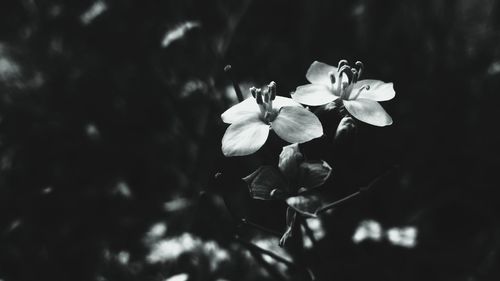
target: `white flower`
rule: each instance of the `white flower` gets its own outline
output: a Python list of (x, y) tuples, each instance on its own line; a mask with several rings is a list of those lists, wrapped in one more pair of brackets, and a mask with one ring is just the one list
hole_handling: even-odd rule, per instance
[(306, 73), (306, 77), (310, 84), (297, 87), (296, 91), (292, 94), (292, 98), (299, 103), (312, 106), (317, 106), (326, 104), (335, 101), (340, 101), (351, 115), (357, 119), (366, 123), (377, 126), (386, 126), (392, 124), (392, 119), (378, 102), (390, 100), (395, 97), (395, 92), (393, 88), (393, 83), (386, 83), (379, 80), (359, 80), (363, 69), (363, 64), (360, 62), (356, 62), (357, 69), (349, 66), (345, 60), (341, 60), (337, 68), (318, 61), (313, 62)]
[(242, 156), (252, 154), (262, 147), (268, 138), (269, 130), (272, 129), (279, 137), (288, 142), (293, 143), (303, 143), (323, 135), (323, 128), (318, 118), (312, 113), (290, 98), (276, 96), (276, 84), (272, 81), (264, 91), (251, 87), (252, 96), (225, 111), (221, 116), (223, 122), (230, 124), (225, 133), (222, 140), (222, 151), (225, 156)]

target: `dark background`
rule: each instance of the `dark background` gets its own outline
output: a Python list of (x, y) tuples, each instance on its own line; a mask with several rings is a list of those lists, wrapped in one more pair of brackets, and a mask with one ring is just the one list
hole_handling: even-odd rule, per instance
[[(274, 280), (232, 238), (236, 230), (232, 218), (245, 212), (259, 223), (282, 232), (284, 225), (283, 206), (250, 201), (245, 187), (237, 179), (250, 173), (262, 161), (276, 158), (265, 149), (257, 155), (240, 159), (223, 159), (219, 143), (225, 127), (218, 116), (235, 101), (222, 67), (231, 62), (236, 79), (259, 87), (274, 79), (280, 95), (288, 95), (296, 86), (308, 83), (303, 75), (314, 59), (334, 65), (341, 59), (362, 60), (366, 66), (365, 77), (395, 82), (396, 98), (382, 104), (394, 119), (394, 125), (382, 129), (359, 123), (357, 139), (327, 158), (333, 167), (332, 196), (341, 196), (391, 167), (398, 167), (367, 195), (321, 218), (327, 235), (305, 256), (320, 280), (498, 280), (500, 236), (498, 185), (499, 138), (497, 120), (500, 89), (500, 2), (483, 0), (301, 1), (200, 0), (158, 1), (105, 0), (106, 10), (87, 23), (81, 16), (95, 4), (91, 1), (22, 0), (0, 2), (0, 280), (163, 280), (177, 273), (188, 273), (192, 280)], [(411, 249), (395, 246), (385, 241), (354, 244), (351, 238), (361, 219), (378, 220), (384, 228), (409, 225), (418, 227), (418, 245)], [(197, 246), (169, 261), (153, 263), (146, 259), (156, 244), (151, 239), (170, 239), (186, 233), (197, 239)], [(170, 44), (162, 45), (165, 35), (188, 21), (196, 25)], [(166, 232), (147, 239), (153, 224), (166, 224)], [(231, 257), (212, 267), (218, 247)], [(238, 208), (227, 211), (221, 196)], [(213, 181), (214, 173), (223, 172), (224, 180)], [(217, 249), (207, 250), (206, 243), (215, 243)], [(242, 231), (257, 238), (253, 230)]]

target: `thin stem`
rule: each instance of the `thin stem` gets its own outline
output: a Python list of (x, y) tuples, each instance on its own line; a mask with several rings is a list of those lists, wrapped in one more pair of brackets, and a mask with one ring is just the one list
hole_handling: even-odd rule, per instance
[(269, 256), (276, 260), (277, 261), (281, 262), (292, 268), (296, 268), (297, 266), (291, 261), (271, 251), (262, 248), (252, 243), (245, 241), (237, 236), (236, 235), (235, 240), (247, 248), (247, 249), (256, 251)]
[(231, 81), (234, 89), (236, 93), (238, 101), (241, 102), (245, 99), (244, 98), (241, 89), (239, 85), (235, 79), (233, 74), (231, 65), (226, 65), (224, 68), (224, 70), (227, 75)]
[(332, 203), (326, 205), (318, 209), (315, 213), (317, 215), (318, 215), (343, 203), (347, 201), (348, 200), (360, 195), (361, 194), (361, 190), (359, 190), (343, 198)]
[(343, 203), (349, 200), (358, 196), (363, 192), (366, 191), (375, 185), (384, 177), (394, 170), (398, 166), (393, 166), (382, 174), (375, 178), (371, 183), (366, 186), (359, 188), (359, 190), (343, 198), (332, 203), (326, 205), (318, 209), (314, 214), (318, 215)]
[(241, 220), (241, 224), (239, 225), (245, 225), (253, 228), (267, 233), (277, 237), (281, 237), (281, 234), (278, 232), (262, 226), (253, 222), (250, 221), (245, 218), (244, 218), (242, 219)]

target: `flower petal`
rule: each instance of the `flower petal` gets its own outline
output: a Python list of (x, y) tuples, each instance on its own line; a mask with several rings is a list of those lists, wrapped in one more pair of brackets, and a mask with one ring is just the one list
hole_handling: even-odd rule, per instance
[(269, 125), (265, 123), (257, 116), (252, 115), (248, 118), (240, 119), (235, 123), (231, 124), (227, 129), (222, 139), (222, 150), (224, 155), (228, 157), (233, 156), (242, 156), (252, 154), (262, 147), (266, 141), (269, 133)]
[(243, 118), (248, 118), (248, 115), (259, 115), (260, 111), (259, 107), (256, 101), (253, 97), (249, 97), (243, 101), (231, 107), (224, 112), (221, 116), (224, 123), (231, 124)]
[[(370, 80), (361, 80), (354, 84), (351, 94), (350, 99), (367, 99), (377, 101), (385, 101), (390, 100), (395, 97), (395, 92), (393, 87), (393, 83), (386, 83), (382, 81), (378, 80)], [(369, 86), (369, 89), (363, 89), (361, 88)]]
[(300, 103), (297, 102), (290, 98), (280, 96), (276, 96), (275, 100), (273, 100), (273, 108), (277, 109), (278, 110), (283, 107), (286, 106), (301, 106)]
[(308, 70), (307, 69), (306, 77), (308, 81), (314, 84), (319, 84), (327, 86), (331, 85), (331, 82), (329, 74), (332, 71), (335, 75), (337, 79), (338, 75), (337, 67), (331, 66), (327, 64), (318, 61), (314, 61), (310, 66)]
[(291, 94), (293, 100), (302, 104), (313, 106), (317, 106), (326, 104), (331, 102), (339, 98), (330, 90), (328, 86), (321, 85), (317, 84), (306, 84), (308, 85), (299, 86), (294, 93)]
[(276, 167), (272, 166), (260, 166), (257, 170), (243, 179), (248, 185), (251, 197), (255, 199), (268, 200), (276, 198), (272, 196), (272, 192), (277, 189), (281, 191), (281, 193), (286, 192), (288, 185), (281, 172)]
[(304, 188), (309, 189), (323, 185), (330, 176), (332, 169), (330, 165), (326, 162), (322, 160), (317, 161), (306, 161), (300, 164), (300, 174), (301, 180), (300, 178), (299, 186)]
[(271, 126), (278, 136), (284, 140), (291, 143), (302, 143), (323, 136), (323, 130), (322, 125), (317, 117), (309, 111), (301, 107), (287, 107), (282, 108), (274, 121), (271, 122)]
[(366, 123), (377, 126), (385, 126), (390, 125), (393, 123), (392, 119), (378, 102), (372, 100), (366, 99), (357, 99), (355, 100), (344, 100), (343, 102), (345, 107), (350, 114), (357, 119)]

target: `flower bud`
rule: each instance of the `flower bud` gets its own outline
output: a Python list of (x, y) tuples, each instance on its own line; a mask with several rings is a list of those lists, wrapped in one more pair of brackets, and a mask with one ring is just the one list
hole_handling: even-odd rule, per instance
[(342, 141), (348, 137), (353, 133), (356, 128), (354, 119), (350, 116), (345, 116), (340, 121), (336, 131), (334, 139), (336, 142), (341, 141)]

